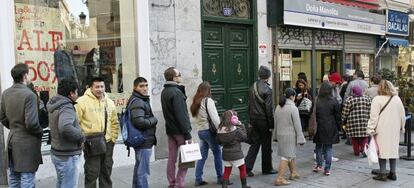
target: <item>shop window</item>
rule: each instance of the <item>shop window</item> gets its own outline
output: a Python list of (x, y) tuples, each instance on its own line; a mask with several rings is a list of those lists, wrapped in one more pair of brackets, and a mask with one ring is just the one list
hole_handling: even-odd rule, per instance
[(92, 77), (97, 76), (104, 78), (106, 91), (115, 102), (120, 112), (132, 90), (132, 83), (136, 75), (136, 60), (135, 31), (134, 0), (19, 0), (15, 0), (15, 41), (16, 63), (24, 63), (29, 65), (32, 82), (37, 93), (51, 97), (55, 95), (58, 81), (64, 78), (72, 78), (77, 80), (80, 86), (79, 94), (82, 95), (88, 86)]

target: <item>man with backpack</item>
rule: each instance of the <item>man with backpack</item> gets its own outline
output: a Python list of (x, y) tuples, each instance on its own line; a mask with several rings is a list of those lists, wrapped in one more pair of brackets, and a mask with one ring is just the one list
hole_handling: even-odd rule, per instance
[(144, 142), (140, 145), (135, 147), (134, 146), (136, 163), (135, 164), (133, 176), (133, 187), (146, 188), (150, 187), (147, 179), (150, 174), (150, 169), (149, 164), (152, 152), (152, 147), (157, 144), (156, 133), (156, 125), (158, 121), (154, 116), (151, 108), (149, 95), (148, 92), (148, 83), (146, 79), (142, 77), (139, 77), (134, 80), (134, 85), (133, 92), (129, 100), (127, 108), (130, 112), (131, 122), (134, 127), (141, 131), (144, 138)]
[(278, 172), (273, 169), (272, 160), (272, 147), (271, 143), (272, 137), (272, 131), (274, 128), (273, 107), (272, 90), (268, 81), (271, 75), (270, 69), (266, 66), (260, 66), (258, 73), (260, 80), (256, 81), (249, 91), (249, 104), (248, 102), (250, 128), (249, 135), (251, 143), (247, 156), (245, 158), (248, 176), (254, 176), (252, 170), (254, 166), (255, 161), (260, 148), (261, 146), (262, 154), (262, 174), (274, 174)]

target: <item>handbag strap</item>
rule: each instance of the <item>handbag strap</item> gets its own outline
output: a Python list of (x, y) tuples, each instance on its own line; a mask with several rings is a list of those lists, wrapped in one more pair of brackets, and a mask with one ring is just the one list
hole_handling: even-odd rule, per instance
[(379, 115), (381, 115), (381, 114), (388, 105), (393, 97), (394, 96), (391, 96), (385, 105), (380, 111)]
[(106, 136), (107, 124), (108, 115), (107, 110), (107, 105), (106, 103), (104, 110), (104, 115), (105, 119), (104, 124), (105, 122), (104, 128), (105, 126), (104, 131), (104, 138)]
[(253, 86), (254, 92), (254, 93), (256, 97), (262, 105), (263, 104), (265, 103), (265, 102), (259, 94), (258, 91), (258, 86), (257, 81), (256, 81)]
[(208, 104), (208, 99), (210, 98), (206, 97), (205, 100), (205, 107), (207, 115), (207, 119), (210, 124), (212, 123), (211, 120), (208, 110), (208, 106), (207, 108)]

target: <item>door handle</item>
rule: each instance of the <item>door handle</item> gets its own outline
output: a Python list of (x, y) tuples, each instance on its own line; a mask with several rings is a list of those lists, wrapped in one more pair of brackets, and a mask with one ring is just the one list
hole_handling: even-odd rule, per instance
[(241, 103), (243, 103), (243, 99), (239, 97), (236, 99)]

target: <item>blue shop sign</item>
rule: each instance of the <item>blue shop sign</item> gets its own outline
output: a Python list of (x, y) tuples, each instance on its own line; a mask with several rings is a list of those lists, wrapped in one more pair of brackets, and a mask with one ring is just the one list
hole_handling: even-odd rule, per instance
[(408, 36), (409, 34), (409, 17), (407, 13), (392, 10), (388, 10), (387, 13), (387, 34), (391, 34), (404, 36)]

